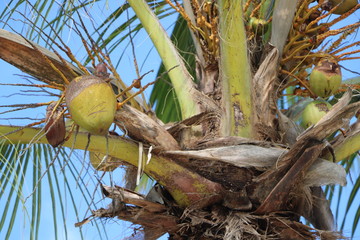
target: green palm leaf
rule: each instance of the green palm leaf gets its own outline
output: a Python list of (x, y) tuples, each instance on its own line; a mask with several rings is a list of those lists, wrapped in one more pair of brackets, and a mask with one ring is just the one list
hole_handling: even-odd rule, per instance
[[(162, 76), (155, 84), (150, 97), (150, 104), (154, 106), (156, 115), (164, 122), (173, 122), (181, 120), (181, 114), (180, 109), (177, 98), (168, 75), (163, 75), (165, 69), (162, 63), (157, 74), (158, 76)], [(188, 70), (194, 79), (196, 79), (195, 70), (195, 48), (191, 36), (190, 32), (187, 27), (187, 23), (180, 15), (176, 22), (170, 39), (174, 42), (176, 47), (179, 51), (182, 57), (187, 64)]]
[[(53, 153), (53, 149), (49, 145), (37, 144), (30, 146), (22, 144), (18, 145), (8, 144), (2, 141), (1, 146), (0, 171), (1, 175), (0, 186), (0, 190), (1, 213), (0, 228), (4, 238), (7, 239), (11, 236), (15, 236), (14, 226), (22, 223), (20, 217), (21, 211), (24, 211), (25, 223), (28, 222), (30, 228), (29, 239), (39, 239), (41, 234), (39, 231), (45, 222), (41, 220), (44, 216), (44, 213), (52, 215), (53, 224), (48, 223), (48, 227), (53, 225), (54, 231), (54, 238), (57, 239), (61, 236), (67, 236), (69, 220), (66, 221), (67, 211), (73, 211), (77, 219), (72, 221), (80, 221), (83, 217), (83, 212), (79, 212), (79, 198), (83, 198), (87, 205), (95, 207), (93, 196), (80, 176), (82, 166), (69, 161), (68, 153), (63, 149), (58, 149), (59, 153), (56, 159)], [(96, 228), (101, 239), (106, 236), (106, 232), (102, 223), (95, 222)], [(51, 210), (42, 208), (44, 203), (52, 205)], [(79, 181), (78, 190), (71, 187)], [(70, 203), (67, 199), (67, 193), (70, 197)], [(66, 204), (71, 208), (66, 209)], [(84, 238), (80, 228), (82, 239)], [(63, 229), (64, 233), (57, 228)], [(45, 175), (43, 171), (47, 171)], [(66, 163), (66, 165), (60, 163)]]

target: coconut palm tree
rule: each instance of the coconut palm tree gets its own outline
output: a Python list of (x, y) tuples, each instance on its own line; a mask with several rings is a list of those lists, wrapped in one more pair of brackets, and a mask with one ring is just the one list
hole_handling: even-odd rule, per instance
[[(70, 165), (70, 156), (76, 155), (78, 149), (90, 152), (90, 164), (100, 172), (111, 172), (125, 165), (128, 183), (121, 187), (110, 182), (106, 184), (102, 173), (96, 181), (103, 195), (113, 201), (105, 208), (96, 208), (95, 200), (80, 177), (83, 169), (73, 173), (76, 184), (82, 187), (87, 203), (92, 210), (85, 219), (79, 219), (75, 226), (80, 227), (97, 219), (119, 218), (142, 226), (141, 234), (147, 239), (155, 239), (167, 232), (172, 239), (332, 239), (341, 238), (325, 195), (332, 196), (331, 187), (321, 188), (321, 186), (346, 185), (346, 172), (356, 160), (355, 156), (359, 148), (359, 126), (357, 117), (360, 106), (357, 95), (358, 79), (342, 80), (341, 72), (347, 69), (341, 64), (347, 60), (357, 60), (359, 51), (353, 48), (360, 43), (352, 38), (360, 24), (346, 22), (360, 6), (356, 1), (311, 1), (258, 0), (236, 1), (224, 0), (162, 1), (129, 0), (122, 5), (115, 3), (116, 9), (99, 27), (83, 16), (91, 16), (89, 8), (93, 0), (77, 4), (64, 1), (53, 21), (48, 18), (53, 3), (10, 2), (0, 17), (10, 31), (0, 30), (0, 57), (31, 76), (28, 84), (17, 83), (13, 85), (28, 88), (36, 88), (52, 97), (51, 101), (32, 104), (7, 104), (4, 113), (46, 106), (46, 117), (24, 126), (0, 125), (0, 131), (5, 141), (2, 146), (2, 188), (12, 184), (10, 194), (18, 193), (17, 203), (27, 200), (20, 195), (24, 180), (21, 170), (32, 154), (45, 160), (47, 170), (43, 176), (39, 163), (34, 161), (32, 204), (35, 208), (31, 211), (32, 237), (38, 238), (39, 208), (41, 183), (50, 173), (55, 161), (61, 157), (65, 160), (63, 168)], [(135, 54), (133, 38), (144, 28), (163, 62), (154, 82), (144, 83), (145, 74), (141, 75), (135, 56), (136, 80), (126, 85), (111, 55), (122, 43)], [(75, 50), (68, 47), (60, 33), (68, 26), (78, 37), (87, 58), (82, 62), (75, 57)], [(132, 181), (142, 175), (144, 179), (153, 179), (157, 183), (146, 196), (137, 192)], [(168, 36), (159, 19), (172, 13), (178, 13), (172, 36)], [(25, 23), (32, 25), (27, 35), (21, 34), (12, 24), (13, 14), (20, 15)], [(150, 101), (155, 113), (142, 97), (145, 90), (154, 84)], [(55, 207), (54, 192), (59, 188), (50, 183), (50, 195)], [(23, 4), (31, 10), (31, 16), (19, 10)], [(357, 174), (352, 196), (357, 193), (359, 178)], [(353, 227), (354, 234), (359, 217), (359, 212), (355, 217)], [(300, 216), (313, 225), (301, 224)], [(46, 45), (48, 50), (35, 43), (34, 39)], [(3, 213), (2, 229), (9, 210)], [(13, 222), (11, 219), (7, 237), (11, 232)], [(348, 206), (355, 200), (351, 197)]]

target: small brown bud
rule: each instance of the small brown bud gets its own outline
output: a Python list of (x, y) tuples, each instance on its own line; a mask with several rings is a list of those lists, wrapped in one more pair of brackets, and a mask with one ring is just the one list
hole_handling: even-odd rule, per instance
[(133, 79), (132, 85), (136, 88), (138, 89), (141, 88), (141, 81), (139, 79), (135, 79), (134, 81)]
[(320, 0), (318, 1), (322, 9), (326, 11), (330, 11), (333, 7), (333, 5), (331, 1), (329, 0)]
[(59, 105), (54, 111), (54, 107), (56, 106), (57, 102), (53, 102), (47, 107), (46, 112), (46, 119), (45, 132), (46, 138), (50, 145), (54, 147), (56, 147), (64, 141), (66, 132), (65, 125), (64, 117), (62, 111), (63, 111), (63, 107)]
[(101, 78), (107, 78), (111, 75), (107, 72), (107, 68), (105, 64), (103, 63), (99, 63), (95, 68), (95, 70), (94, 75)]

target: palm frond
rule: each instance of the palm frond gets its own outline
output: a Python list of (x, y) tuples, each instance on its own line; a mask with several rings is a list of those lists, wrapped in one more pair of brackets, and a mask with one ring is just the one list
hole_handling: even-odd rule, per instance
[[(358, 41), (346, 46), (345, 38), (353, 33), (360, 23), (350, 24), (342, 28), (330, 29), (342, 16), (328, 20), (329, 30), (310, 38), (305, 34), (310, 34), (324, 26), (321, 20), (332, 13), (324, 11), (323, 7), (310, 0), (302, 1), (298, 3), (280, 0), (266, 0), (258, 1), (252, 0), (232, 2), (228, 0), (218, 1), (204, 1), (201, 6), (195, 1), (183, 3), (190, 5), (184, 8), (176, 1), (131, 0), (117, 5), (115, 9), (108, 9), (110, 13), (106, 16), (102, 10), (108, 6), (97, 0), (87, 0), (80, 2), (47, 0), (49, 1), (10, 0), (6, 8), (0, 11), (0, 20), (8, 27), (13, 28), (12, 23), (17, 21), (18, 16), (24, 19), (25, 25), (22, 30), (15, 30), (27, 38), (21, 38), (29, 44), (28, 48), (37, 48), (28, 40), (33, 40), (47, 46), (54, 51), (61, 49), (63, 53), (69, 53), (61, 47), (65, 45), (62, 34), (73, 31), (76, 39), (85, 44), (78, 55), (82, 57), (84, 64), (68, 54), (67, 60), (72, 60), (84, 72), (88, 72), (85, 65), (90, 64), (94, 67), (96, 63), (106, 60), (112, 73), (119, 79), (124, 90), (125, 85), (111, 62), (116, 62), (115, 66), (120, 68), (122, 61), (132, 48), (133, 59), (137, 75), (139, 76), (133, 38), (138, 38), (147, 31), (150, 38), (163, 59), (163, 64), (159, 67), (158, 76), (162, 76), (155, 84), (150, 99), (158, 117), (165, 122), (176, 121), (192, 116), (208, 104), (200, 105), (199, 102), (208, 100), (216, 106), (211, 108), (216, 114), (227, 117), (210, 126), (220, 126), (220, 136), (238, 135), (238, 133), (239, 120), (246, 118), (245, 122), (252, 129), (258, 128), (259, 132), (274, 131), (275, 135), (264, 137), (259, 133), (259, 139), (273, 143), (280, 143), (281, 130), (279, 126), (281, 110), (291, 112), (291, 107), (299, 107), (291, 113), (300, 116), (302, 104), (298, 104), (304, 96), (313, 96), (306, 83), (309, 69), (316, 63), (323, 49), (326, 55), (333, 55), (341, 60), (360, 58), (352, 55), (360, 50), (350, 50)], [(187, 147), (172, 130), (166, 130), (159, 121), (154, 121), (146, 113), (132, 109), (132, 105), (120, 105), (114, 120), (118, 127), (122, 124), (133, 142), (127, 138), (94, 136), (81, 133), (71, 137), (62, 146), (70, 149), (58, 148), (54, 149), (47, 145), (40, 144), (48, 141), (40, 136), (43, 130), (28, 127), (18, 128), (7, 126), (0, 126), (8, 141), (24, 140), (30, 142), (37, 136), (38, 143), (29, 145), (1, 143), (0, 180), (0, 201), (7, 204), (1, 204), (0, 211), (4, 212), (0, 217), (0, 237), (8, 238), (16, 235), (15, 226), (19, 224), (22, 208), (25, 221), (27, 225), (26, 234), (31, 240), (40, 238), (44, 221), (44, 207), (51, 205), (50, 215), (52, 220), (54, 238), (59, 238), (64, 231), (66, 236), (72, 231), (69, 225), (68, 211), (72, 211), (74, 215), (71, 222), (86, 222), (92, 208), (98, 208), (97, 202), (101, 197), (93, 191), (100, 183), (90, 176), (91, 170), (85, 156), (88, 150), (116, 157), (135, 165), (140, 163), (143, 145), (137, 144), (137, 140), (155, 146), (156, 150), (144, 172), (155, 179), (171, 194), (176, 205), (184, 208), (198, 202), (205, 194), (226, 195), (221, 201), (224, 207), (231, 210), (237, 209), (238, 202), (233, 206), (224, 200), (234, 197), (218, 181), (214, 182), (217, 190), (211, 186), (212, 182), (211, 172), (203, 172), (207, 167), (196, 170), (192, 167), (186, 167), (173, 161), (180, 152), (184, 152)], [(320, 131), (319, 124), (303, 134), (311, 137), (295, 139), (295, 147), (289, 146), (290, 150), (303, 155), (298, 158), (293, 154), (288, 154), (292, 164), (279, 157), (280, 171), (290, 173), (286, 168), (300, 165), (298, 159), (305, 162), (305, 153), (311, 153), (311, 162), (324, 153), (321, 148), (326, 147), (323, 141), (326, 137), (334, 147), (336, 157), (347, 158), (342, 164), (350, 176), (350, 188), (330, 187), (325, 189), (328, 197), (332, 202), (340, 228), (345, 231), (351, 227), (352, 235), (359, 229), (360, 208), (357, 208), (360, 183), (360, 175), (356, 170), (359, 158), (353, 153), (359, 149), (358, 145), (335, 139), (334, 141), (325, 134), (327, 130), (332, 131), (332, 137), (338, 137), (338, 129), (346, 125), (344, 119), (352, 117), (358, 104), (353, 104), (348, 112), (335, 118), (336, 128), (324, 120), (321, 125), (326, 131)], [(266, 213), (281, 210), (280, 206), (272, 206), (272, 202), (277, 201), (285, 203), (287, 200), (285, 195), (277, 196), (274, 190), (294, 190), (281, 172), (274, 171), (275, 180), (266, 181), (266, 188), (254, 181), (253, 185), (259, 192), (260, 200), (254, 201), (247, 211), (258, 207), (257, 213)], [(252, 101), (255, 106), (258, 99), (265, 104), (265, 109), (271, 109), (273, 103), (278, 103), (279, 109), (275, 107), (269, 121), (263, 121), (263, 126), (250, 117), (253, 111), (265, 116), (262, 112), (247, 107)], [(216, 73), (213, 79), (202, 78), (202, 70), (209, 69), (203, 61), (196, 62), (196, 53), (200, 60), (202, 51), (209, 55)], [(181, 14), (178, 16), (170, 41), (158, 20), (165, 20), (176, 13), (174, 9)], [(168, 176), (193, 180), (199, 188), (188, 198), (188, 189), (173, 184), (174, 180)], [(204, 80), (212, 80), (217, 91), (200, 93), (191, 79), (200, 82), (200, 87)], [(266, 78), (273, 75), (275, 80), (269, 78), (271, 85), (279, 79), (281, 82), (275, 84), (274, 89), (268, 86), (267, 91), (260, 92), (260, 87), (253, 83), (261, 78)], [(280, 70), (278, 64), (278, 55), (274, 58), (270, 58), (275, 49), (267, 52), (266, 46), (271, 35), (271, 42), (280, 49)], [(65, 91), (70, 81), (83, 72), (73, 73), (70, 77), (58, 76), (63, 83), (57, 90)], [(107, 231), (101, 222), (93, 221), (99, 238), (108, 238)], [(105, 19), (98, 25), (93, 15), (99, 13), (90, 11), (95, 6), (103, 6), (99, 11)], [(310, 163), (298, 171), (292, 181), (297, 183), (302, 179), (301, 175), (312, 165)], [(352, 149), (342, 156), (339, 152), (337, 142), (346, 146), (352, 145)], [(147, 129), (166, 134), (169, 138), (154, 139), (154, 134), (149, 134)], [(340, 37), (332, 43), (321, 45), (320, 41), (332, 36)], [(57, 75), (61, 75), (49, 62), (45, 61), (44, 66)], [(342, 176), (341, 184), (345, 184), (345, 171), (341, 166), (324, 161), (341, 169)], [(205, 139), (209, 136), (205, 134), (206, 124), (202, 124), (203, 129), (196, 134)], [(179, 64), (181, 69), (171, 76), (169, 68)], [(351, 82), (342, 82), (358, 89), (358, 78)], [(353, 135), (343, 136), (348, 140), (357, 140), (358, 136), (354, 130)], [(257, 79), (258, 68), (270, 70)], [(242, 137), (258, 138), (246, 131), (239, 133)], [(314, 14), (315, 19), (310, 20), (309, 12), (314, 11), (320, 11), (319, 16)], [(252, 8), (242, 16), (240, 7), (248, 8), (252, 3)], [(79, 238), (86, 239), (86, 232), (79, 228)], [(129, 121), (128, 115), (135, 112), (138, 117)], [(311, 138), (317, 139), (316, 146), (309, 146)], [(10, 103), (2, 107), (17, 107), (21, 105)], [(86, 210), (82, 209), (79, 203), (79, 199), (83, 200)], [(152, 36), (153, 26), (160, 38)], [(198, 146), (194, 143), (189, 149), (196, 151)], [(358, 103), (359, 97), (355, 96), (350, 101)], [(333, 98), (334, 103), (342, 94), (340, 93)], [(272, 169), (266, 169), (267, 173), (260, 175), (272, 174)], [(307, 25), (300, 27), (294, 25), (305, 22)], [(331, 216), (331, 211), (327, 209), (329, 214), (318, 214), (324, 216)], [(297, 95), (296, 90), (300, 90), (305, 95)], [(193, 16), (187, 18), (186, 14), (192, 11)], [(253, 173), (250, 183), (258, 173)], [(210, 159), (206, 158), (202, 162), (209, 163)], [(352, 11), (360, 8), (359, 3)], [(195, 71), (200, 72), (198, 80)], [(158, 155), (158, 148), (164, 155)], [(257, 25), (251, 20), (259, 20)], [(110, 62), (110, 52), (114, 57)], [(273, 64), (263, 64), (272, 60)], [(147, 147), (150, 155), (152, 147)], [(252, 75), (256, 71), (255, 77), (253, 82)], [(60, 65), (66, 62), (62, 58)], [(111, 173), (109, 181), (113, 182)], [(209, 51), (220, 47), (220, 50)], [(193, 96), (190, 91), (197, 92)], [(91, 217), (97, 215), (93, 211)], [(55, 80), (50, 78), (47, 83)], [(272, 96), (266, 100), (266, 95)], [(317, 49), (319, 43), (322, 48)], [(229, 102), (227, 98), (235, 100)], [(23, 105), (19, 108), (31, 106)], [(258, 202), (263, 205), (257, 207)], [(69, 67), (66, 71), (72, 72)], [(194, 51), (196, 45), (198, 52)], [(284, 181), (279, 185), (280, 179)], [(220, 222), (221, 227), (226, 226)], [(237, 36), (231, 35), (238, 32)], [(65, 117), (70, 117), (69, 112)], [(322, 135), (318, 140), (317, 135)], [(333, 110), (333, 114), (339, 113)], [(199, 160), (193, 155), (193, 159)], [(210, 161), (218, 161), (218, 158)], [(279, 148), (284, 146), (279, 144)]]
[[(0, 184), (1, 189), (0, 193), (1, 211), (0, 230), (1, 228), (1, 238), (6, 239), (10, 237), (20, 237), (20, 233), (15, 230), (14, 226), (19, 226), (25, 223), (25, 235), (29, 234), (29, 239), (39, 239), (45, 226), (50, 233), (53, 226), (54, 239), (58, 239), (62, 236), (69, 237), (69, 226), (83, 218), (84, 209), (80, 210), (78, 205), (79, 201), (85, 201), (87, 206), (95, 208), (95, 200), (93, 195), (87, 187), (83, 179), (79, 177), (81, 174), (79, 169), (83, 168), (81, 161), (77, 164), (70, 160), (68, 152), (63, 149), (58, 149), (54, 156), (54, 150), (49, 145), (41, 144), (28, 145), (22, 144), (9, 144), (2, 141), (0, 150), (1, 152), (0, 173), (1, 177)], [(96, 228), (100, 239), (107, 238), (106, 233), (102, 222), (95, 222)], [(75, 216), (77, 219), (69, 218), (69, 210), (72, 212), (70, 216)], [(80, 228), (81, 239), (86, 238)], [(74, 185), (79, 186), (74, 189)]]
[[(181, 120), (181, 115), (180, 108), (178, 104), (178, 99), (176, 98), (176, 94), (172, 86), (171, 81), (168, 76), (169, 75), (165, 75), (156, 82), (153, 89), (149, 100), (151, 105), (154, 106), (156, 114), (162, 121), (167, 122), (172, 122)], [(172, 33), (171, 38), (182, 57), (187, 64), (187, 68), (190, 73), (196, 82), (195, 65), (195, 49), (191, 35), (189, 30), (187, 26), (187, 22), (179, 15), (177, 20)], [(166, 71), (162, 63), (158, 71), (157, 76), (160, 76)]]

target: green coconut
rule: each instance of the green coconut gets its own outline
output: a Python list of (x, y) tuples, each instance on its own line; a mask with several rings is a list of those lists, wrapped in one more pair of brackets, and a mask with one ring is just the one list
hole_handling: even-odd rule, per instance
[(305, 128), (311, 127), (309, 126), (314, 125), (331, 109), (332, 105), (327, 102), (323, 100), (316, 100), (314, 101), (309, 103), (304, 109), (302, 115), (302, 126)]
[(336, 14), (340, 15), (345, 13), (352, 9), (353, 8), (358, 4), (358, 0), (328, 0), (331, 2), (332, 6), (333, 7), (337, 7), (335, 6), (339, 5), (334, 11), (333, 13)]
[(335, 60), (327, 59), (321, 59), (317, 64), (310, 74), (309, 85), (310, 83), (310, 90), (315, 94), (320, 97), (325, 98), (330, 96), (334, 94), (339, 88), (341, 84), (342, 78), (341, 70), (339, 65)]
[(65, 93), (65, 100), (69, 111), (74, 122), (91, 133), (98, 135), (103, 135), (107, 134), (108, 130), (112, 123), (113, 123), (117, 104), (116, 97), (110, 85), (99, 77), (93, 76), (81, 76), (74, 79), (68, 86)]

